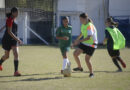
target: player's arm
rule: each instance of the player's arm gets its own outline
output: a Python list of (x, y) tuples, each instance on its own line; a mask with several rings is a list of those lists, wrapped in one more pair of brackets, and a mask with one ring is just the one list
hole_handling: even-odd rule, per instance
[(8, 31), (8, 33), (14, 40), (18, 41), (19, 44), (22, 44), (22, 41), (18, 38), (17, 37), (17, 36), (12, 33), (12, 27), (7, 27)]
[(77, 38), (72, 45), (73, 46), (75, 46), (79, 44), (79, 41), (82, 37), (83, 36), (81, 32), (80, 34)]
[(56, 39), (61, 40), (68, 40), (70, 38), (66, 37), (62, 37), (60, 36), (61, 32), (59, 27), (56, 31)]
[(82, 33), (79, 33), (81, 34), (77, 37), (76, 41), (81, 39), (82, 37)]
[(85, 42), (83, 41), (91, 40), (89, 39), (93, 36), (89, 35), (88, 34), (87, 38), (85, 38), (81, 40), (78, 41), (81, 42)]
[(106, 30), (105, 31), (105, 38), (103, 42), (103, 45), (106, 45), (107, 41), (110, 36), (109, 32)]
[(106, 45), (108, 38), (105, 38), (103, 42), (103, 45)]
[(6, 25), (4, 25), (0, 30), (1, 33), (6, 27)]

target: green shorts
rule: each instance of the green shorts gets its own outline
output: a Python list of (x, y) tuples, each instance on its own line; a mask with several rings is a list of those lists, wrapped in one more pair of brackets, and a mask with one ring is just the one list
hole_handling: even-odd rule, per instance
[(70, 51), (70, 47), (60, 47), (60, 49), (63, 56), (65, 53)]

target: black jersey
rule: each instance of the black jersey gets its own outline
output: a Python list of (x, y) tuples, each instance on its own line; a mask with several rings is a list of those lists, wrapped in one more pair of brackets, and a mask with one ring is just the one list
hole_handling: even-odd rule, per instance
[(13, 18), (9, 17), (6, 21), (6, 30), (3, 37), (4, 40), (9, 40), (7, 41), (15, 40), (9, 35), (8, 31), (8, 27), (12, 27), (12, 32), (16, 37), (17, 35), (17, 24), (15, 23)]
[(8, 17), (10, 18), (7, 18), (6, 23), (6, 30), (2, 39), (2, 45), (3, 49), (8, 50), (9, 51), (12, 47), (13, 46), (17, 46), (17, 41), (11, 37), (9, 33), (8, 32), (8, 27), (11, 27), (12, 28), (12, 32), (16, 37), (17, 35), (17, 24), (15, 23), (13, 18), (12, 17)]

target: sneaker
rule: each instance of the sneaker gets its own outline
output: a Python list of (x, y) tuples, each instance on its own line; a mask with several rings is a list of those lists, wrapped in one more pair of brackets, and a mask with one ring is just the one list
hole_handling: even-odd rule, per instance
[(3, 69), (2, 65), (0, 65), (0, 71), (4, 70)]
[(123, 68), (126, 68), (126, 64), (122, 61), (124, 60), (119, 60)]
[(74, 67), (73, 71), (81, 71), (82, 73), (83, 69), (84, 68), (77, 68), (79, 67), (75, 68)]
[(92, 73), (90, 73), (89, 77), (92, 78), (94, 77), (94, 74)]
[(14, 76), (21, 76), (21, 75), (17, 70), (14, 74)]
[(120, 69), (115, 72), (122, 72), (122, 70)]

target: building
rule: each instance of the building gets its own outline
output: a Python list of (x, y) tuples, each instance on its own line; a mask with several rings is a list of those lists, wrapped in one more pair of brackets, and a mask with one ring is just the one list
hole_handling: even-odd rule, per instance
[[(127, 42), (130, 42), (130, 5), (129, 7), (130, 0), (33, 0), (36, 2), (34, 2), (31, 0), (6, 0), (5, 6), (7, 11), (12, 6), (14, 5), (20, 8), (20, 15), (17, 20), (19, 21), (17, 22), (21, 25), (19, 28), (19, 34), (20, 38), (24, 41), (25, 44), (33, 43), (37, 44), (38, 43), (43, 43), (45, 39), (48, 43), (52, 43), (54, 40), (55, 32), (57, 27), (61, 25), (61, 18), (64, 16), (69, 16), (70, 20), (70, 24), (72, 25), (73, 29), (72, 33), (73, 37), (73, 39), (77, 37), (80, 33), (80, 27), (79, 14), (83, 12), (86, 12), (88, 15), (93, 21), (97, 29), (98, 33), (98, 37), (99, 43), (103, 43), (102, 42), (104, 38), (105, 24), (105, 20), (108, 16), (112, 16), (115, 20), (119, 22), (119, 27), (127, 39)], [(1, 22), (0, 23), (0, 28), (5, 22), (5, 18), (4, 13), (5, 15), (5, 9), (3, 8), (4, 9), (0, 9), (0, 18)], [(4, 7), (4, 5), (3, 5), (5, 0), (1, 0), (0, 2), (2, 3), (0, 8)], [(10, 1), (17, 1), (17, 3), (13, 4), (7, 3)], [(3, 34), (0, 34), (0, 39), (2, 35)], [(28, 26), (29, 28), (26, 27)], [(38, 39), (40, 38), (41, 40)], [(30, 29), (31, 27), (31, 31)]]

